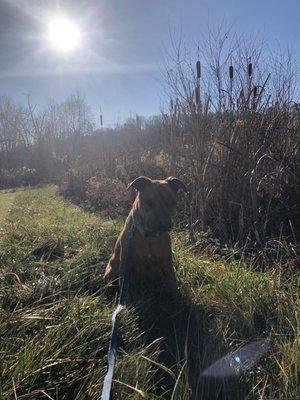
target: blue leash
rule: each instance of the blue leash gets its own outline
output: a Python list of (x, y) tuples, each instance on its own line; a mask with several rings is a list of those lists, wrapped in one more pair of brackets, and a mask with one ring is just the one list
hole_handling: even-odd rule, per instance
[(124, 273), (120, 292), (118, 305), (114, 312), (112, 316), (112, 329), (107, 358), (108, 360), (108, 366), (102, 390), (101, 400), (109, 400), (110, 398), (111, 389), (116, 358), (117, 342), (118, 331), (117, 326), (117, 316), (124, 307), (125, 305), (126, 295), (129, 284), (129, 278), (133, 255), (133, 242), (132, 237), (133, 231), (131, 231), (130, 234), (128, 246), (128, 251), (126, 260)]

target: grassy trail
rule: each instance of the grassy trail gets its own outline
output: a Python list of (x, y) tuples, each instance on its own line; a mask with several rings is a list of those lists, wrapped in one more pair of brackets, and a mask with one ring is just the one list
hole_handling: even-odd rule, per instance
[(16, 194), (16, 192), (14, 192), (0, 191), (0, 226), (1, 224), (5, 218), (9, 209), (13, 202)]
[[(220, 257), (207, 255), (203, 241), (199, 250), (192, 248), (185, 233), (173, 233), (174, 262), (179, 282), (181, 297), (175, 308), (143, 295), (139, 302), (123, 311), (119, 320), (121, 336), (113, 390), (113, 399), (162, 399), (162, 374), (167, 375), (170, 391), (166, 398), (177, 400), (192, 400), (191, 387), (197, 399), (214, 399), (221, 390), (223, 399), (269, 399), (298, 396), (300, 391), (300, 326), (299, 276), (285, 278), (280, 271), (256, 272), (249, 265), (235, 262), (227, 263)], [(0, 239), (0, 399), (98, 399), (101, 389), (106, 367), (106, 355), (111, 326), (110, 319), (114, 304), (108, 303), (103, 294), (102, 276), (104, 267), (112, 251), (122, 221), (104, 219), (90, 214), (57, 196), (55, 187), (0, 194), (0, 224), (1, 220)], [(272, 336), (272, 346), (268, 354), (242, 377), (233, 381), (224, 388), (223, 382), (213, 382), (213, 388), (199, 378), (201, 370), (239, 346), (268, 336)], [(171, 346), (177, 365), (162, 365), (161, 351), (166, 343)], [(158, 336), (166, 339), (155, 340)]]

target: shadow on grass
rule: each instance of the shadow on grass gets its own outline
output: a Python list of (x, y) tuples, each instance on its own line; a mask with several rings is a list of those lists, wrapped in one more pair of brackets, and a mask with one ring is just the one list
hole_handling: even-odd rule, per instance
[(153, 385), (157, 396), (162, 399), (189, 399), (193, 400), (208, 399), (241, 399), (246, 397), (250, 387), (242, 380), (237, 378), (213, 378), (206, 376), (202, 376), (202, 372), (218, 359), (224, 356), (227, 349), (221, 335), (214, 330), (214, 315), (213, 310), (194, 305), (189, 298), (180, 295), (175, 297), (167, 293), (138, 289), (131, 297), (128, 303), (133, 306), (138, 316), (139, 327), (144, 333), (145, 344), (149, 345), (156, 342), (157, 349), (156, 368)]

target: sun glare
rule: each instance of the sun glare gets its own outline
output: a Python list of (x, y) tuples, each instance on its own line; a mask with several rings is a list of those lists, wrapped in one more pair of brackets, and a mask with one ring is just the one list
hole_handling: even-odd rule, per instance
[(52, 45), (59, 50), (64, 52), (68, 52), (73, 50), (79, 46), (80, 40), (80, 31), (72, 22), (65, 18), (56, 18), (51, 21), (49, 25), (49, 38)]

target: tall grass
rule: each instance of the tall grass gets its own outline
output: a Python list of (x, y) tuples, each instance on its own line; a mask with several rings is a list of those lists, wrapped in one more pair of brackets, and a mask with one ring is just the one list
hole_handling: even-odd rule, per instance
[[(190, 399), (194, 398), (253, 399), (296, 397), (300, 391), (299, 370), (299, 277), (295, 273), (289, 278), (278, 269), (257, 273), (249, 265), (238, 262), (227, 263), (214, 251), (214, 245), (205, 244), (205, 251), (199, 238), (197, 246), (189, 241), (188, 234), (178, 232), (173, 234), (174, 260), (180, 287), (180, 298), (173, 301), (145, 293), (125, 310), (119, 321), (120, 335), (117, 363), (113, 388), (113, 399)], [(0, 350), (1, 364), (0, 397), (7, 399), (31, 399), (44, 398), (63, 399), (99, 399), (106, 366), (106, 355), (111, 326), (110, 317), (114, 304), (108, 303), (103, 294), (102, 277), (104, 266), (111, 253), (121, 222), (88, 214), (70, 203), (56, 196), (54, 187), (18, 192), (0, 233), (0, 333), (1, 337)], [(272, 342), (271, 349), (258, 364), (242, 377), (231, 381), (217, 380), (209, 381), (200, 376), (203, 369), (233, 349), (254, 340), (271, 336)]]

